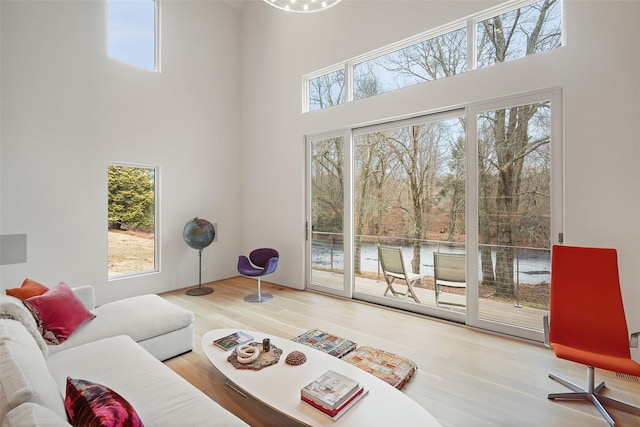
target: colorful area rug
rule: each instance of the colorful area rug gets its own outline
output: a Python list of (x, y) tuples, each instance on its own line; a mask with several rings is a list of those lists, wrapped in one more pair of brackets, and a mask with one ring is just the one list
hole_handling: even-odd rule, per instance
[(311, 347), (336, 357), (341, 358), (350, 352), (356, 349), (357, 345), (355, 342), (318, 329), (312, 329), (292, 339), (294, 341)]
[(388, 383), (398, 389), (402, 388), (417, 370), (417, 364), (412, 360), (381, 350), (369, 347), (363, 346), (345, 356), (342, 360), (360, 368), (372, 374)]

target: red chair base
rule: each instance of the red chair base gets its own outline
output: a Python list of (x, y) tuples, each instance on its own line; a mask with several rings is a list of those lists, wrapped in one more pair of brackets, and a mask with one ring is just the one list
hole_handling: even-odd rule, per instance
[(555, 375), (549, 374), (550, 378), (562, 384), (574, 392), (564, 393), (553, 393), (548, 395), (548, 399), (555, 400), (588, 400), (593, 404), (612, 427), (615, 426), (615, 422), (605, 409), (604, 405), (623, 410), (635, 414), (640, 415), (640, 408), (604, 395), (599, 392), (605, 387), (605, 383), (601, 382), (598, 386), (595, 386), (594, 377), (594, 367), (588, 367), (587, 375), (588, 385), (587, 389), (581, 387)]

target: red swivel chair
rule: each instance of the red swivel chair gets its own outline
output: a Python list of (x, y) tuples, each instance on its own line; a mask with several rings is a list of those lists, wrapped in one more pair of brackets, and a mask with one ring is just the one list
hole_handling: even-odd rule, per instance
[(590, 400), (612, 427), (615, 423), (603, 405), (612, 407), (640, 415), (640, 408), (614, 399), (600, 393), (604, 387), (604, 381), (595, 387), (594, 378), (594, 367), (633, 376), (640, 376), (640, 364), (631, 359), (630, 347), (638, 347), (639, 331), (629, 336), (619, 283), (617, 260), (617, 253), (615, 249), (592, 248), (554, 245), (552, 249), (550, 300), (550, 313), (544, 320), (546, 343), (552, 347), (557, 357), (579, 363), (587, 366), (587, 389), (580, 387), (550, 373), (550, 378), (568, 387), (574, 392), (549, 394), (548, 398), (554, 400)]

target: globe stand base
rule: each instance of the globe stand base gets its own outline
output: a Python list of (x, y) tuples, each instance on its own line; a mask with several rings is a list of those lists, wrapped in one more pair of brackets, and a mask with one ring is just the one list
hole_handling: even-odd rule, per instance
[(194, 288), (187, 291), (186, 294), (192, 296), (199, 296), (208, 294), (213, 292), (213, 288), (203, 287), (197, 287), (199, 288)]

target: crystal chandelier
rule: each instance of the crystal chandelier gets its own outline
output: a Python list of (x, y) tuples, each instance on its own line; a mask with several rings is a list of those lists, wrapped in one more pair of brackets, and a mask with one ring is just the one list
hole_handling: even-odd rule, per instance
[(340, 2), (342, 0), (262, 0), (266, 3), (272, 6), (285, 11), (303, 13), (321, 11), (333, 6)]

